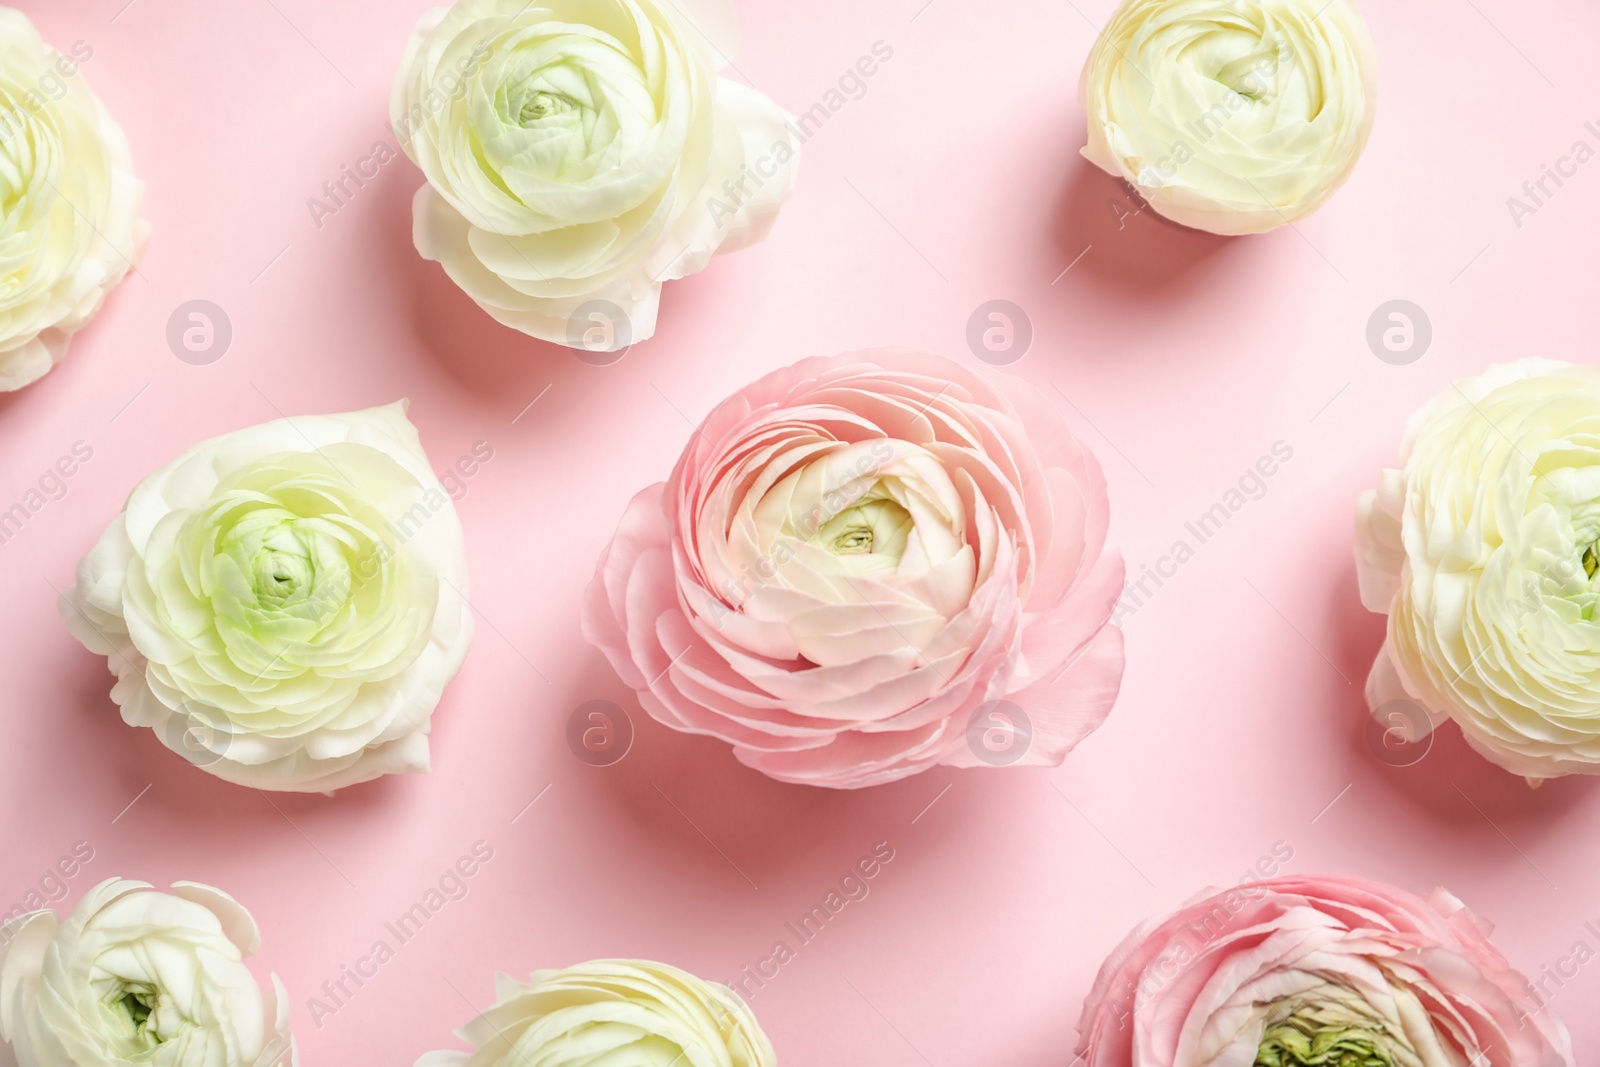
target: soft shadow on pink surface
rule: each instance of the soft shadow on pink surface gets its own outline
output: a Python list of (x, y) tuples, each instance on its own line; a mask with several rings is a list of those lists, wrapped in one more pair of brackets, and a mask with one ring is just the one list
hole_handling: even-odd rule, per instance
[(1448, 827), (1477, 827), (1487, 819), (1521, 844), (1560, 830), (1562, 814), (1591, 796), (1597, 784), (1581, 776), (1546, 781), (1537, 789), (1473, 751), (1453, 722), (1437, 727), (1430, 744), (1400, 758), (1396, 762), (1415, 761), (1404, 766), (1388, 764), (1374, 755), (1369, 730), (1370, 713), (1363, 692), (1367, 674), (1384, 640), (1386, 616), (1368, 611), (1360, 600), (1354, 563), (1347, 562), (1331, 587), (1330, 606), (1337, 645), (1332, 654), (1352, 683), (1338, 707), (1348, 722), (1346, 754), (1354, 770), (1401, 803)]
[(1083, 254), (1069, 273), (1130, 300), (1159, 304), (1182, 290), (1199, 286), (1203, 274), (1230, 270), (1229, 260), (1248, 255), (1247, 241), (1191, 229), (1169, 221), (1144, 204), (1130, 186), (1079, 156), (1070, 165), (1052, 229), (1066, 263)]
[(387, 299), (393, 299), (397, 321), (409, 323), (420, 341), (441, 367), (470, 392), (484, 399), (542, 388), (552, 374), (584, 369), (567, 349), (523, 334), (495, 321), (450, 279), (440, 264), (423, 259), (412, 242), (412, 198), (424, 180), (418, 170), (403, 163), (375, 192), (382, 202), (366, 214), (372, 265), (388, 276)]
[[(570, 384), (593, 392), (603, 375), (620, 372), (622, 364), (649, 358), (657, 340), (681, 335), (693, 327), (697, 316), (716, 315), (720, 297), (710, 277), (677, 279), (664, 285), (655, 336), (636, 343), (608, 364), (604, 353), (587, 362), (566, 346), (529, 336), (496, 321), (452, 281), (440, 264), (423, 259), (411, 242), (411, 197), (422, 177), (413, 171), (400, 174), (385, 187), (387, 202), (371, 215), (375, 262), (392, 276), (396, 320), (409, 323), (419, 341), (449, 375), (480, 399), (499, 399), (508, 394), (533, 396), (549, 384), (563, 387)], [(672, 354), (662, 348), (662, 359)]]
[[(249, 833), (303, 847), (303, 830), (328, 820), (341, 824), (352, 818), (375, 818), (394, 805), (395, 794), (404, 788), (402, 776), (392, 776), (342, 790), (333, 798), (320, 794), (264, 793), (219, 779), (165, 747), (151, 729), (126, 725), (110, 695), (115, 679), (106, 668), (106, 658), (88, 653), (63, 631), (60, 642), (72, 647), (53, 654), (47, 666), (73, 715), (59, 725), (64, 741), (80, 762), (92, 765), (94, 779), (119, 783), (113, 793), (137, 802), (127, 810), (128, 818), (184, 827), (185, 837), (218, 841)], [(448, 694), (438, 714), (449, 714)], [(145, 877), (140, 871), (121, 872), (128, 877)]]
[[(219, 836), (237, 836), (240, 825), (255, 824), (253, 832), (273, 833), (275, 824), (282, 827), (280, 836), (295, 837), (295, 829), (282, 819), (285, 813), (301, 825), (314, 825), (326, 817), (341, 823), (364, 812), (373, 816), (393, 806), (391, 796), (403, 787), (403, 776), (391, 776), (341, 790), (332, 798), (320, 794), (270, 793), (270, 804), (263, 801), (261, 791), (223, 781), (168, 750), (150, 729), (127, 726), (109, 697), (110, 676), (95, 695), (82, 695), (80, 707), (92, 709), (91, 722), (82, 725), (100, 774), (123, 783), (131, 800), (145, 784), (152, 784), (150, 792), (137, 802), (143, 810), (161, 812), (160, 821), (169, 819), (197, 834), (212, 829)], [(96, 699), (105, 706), (95, 708)]]
[(107, 295), (105, 302), (94, 319), (74, 334), (65, 357), (43, 377), (17, 390), (0, 393), (0, 421), (26, 417), (47, 418), (62, 405), (67, 388), (59, 379), (63, 369), (75, 364), (94, 360), (102, 347), (102, 337), (116, 337), (118, 328), (118, 307), (125, 304), (130, 306), (142, 298), (141, 294), (128, 292), (133, 287), (142, 287), (147, 283), (131, 274)]
[[(383, 201), (368, 215), (373, 266), (389, 275), (392, 283), (386, 291), (395, 302), (395, 319), (407, 323), (441, 368), (479, 399), (498, 399), (508, 395), (535, 395), (548, 384), (594, 386), (598, 377), (647, 352), (654, 338), (636, 343), (612, 363), (587, 363), (567, 347), (524, 334), (495, 320), (453, 282), (440, 264), (423, 259), (412, 242), (412, 199), (424, 178), (411, 167), (389, 177), (377, 194)], [(673, 336), (675, 318), (706, 309), (674, 309), (676, 291), (685, 281), (666, 284), (658, 324), (658, 335)]]
[(36, 382), (31, 385), (19, 390), (0, 394), (0, 421), (14, 417), (13, 413), (24, 406), (30, 391), (40, 386), (43, 382)]
[[(237, 896), (263, 925), (259, 969), (284, 976), (306, 1064), (411, 1064), (492, 998), (492, 975), (618, 954), (663, 959), (720, 981), (754, 961), (879, 839), (894, 844), (896, 861), (752, 1005), (787, 1066), (1069, 1065), (1078, 1011), (1100, 962), (1129, 929), (1205, 885), (1228, 884), (1280, 837), (1295, 847), (1294, 873), (1359, 873), (1423, 892), (1441, 882), (1500, 925), (1496, 945), (1534, 981), (1580, 937), (1600, 887), (1600, 783), (1566, 778), (1535, 791), (1469, 751), (1450, 725), (1415, 767), (1386, 767), (1367, 747), (1361, 686), (1383, 625), (1356, 602), (1349, 546), (1352, 456), (1374, 476), (1416, 406), (1457, 378), (1523, 350), (1592, 352), (1591, 239), (1600, 229), (1600, 200), (1575, 185), (1518, 229), (1504, 199), (1575, 135), (1575, 117), (1525, 68), (1522, 94), (1471, 76), (1508, 51), (1467, 7), (1366, 6), (1387, 55), (1385, 115), (1354, 181), (1304, 229), (1226, 240), (1166, 223), (1074, 152), (1084, 129), (1061, 42), (1086, 50), (1092, 35), (1071, 5), (909, 6), (738, 4), (745, 71), (783, 106), (802, 114), (866, 43), (882, 37), (896, 55), (806, 148), (797, 191), (768, 241), (665, 288), (659, 335), (605, 368), (496, 324), (411, 245), (411, 200), (423, 177), (399, 158), (319, 231), (304, 198), (363, 154), (382, 120), (396, 61), (426, 3), (134, 3), (131, 7), (24, 0), (54, 42), (94, 45), (85, 79), (129, 134), (155, 230), (148, 259), (45, 380), (0, 401), (1, 512), (79, 437), (97, 453), (69, 490), (0, 551), (12, 563), (0, 793), (13, 815), (0, 829), (1, 909), (15, 904), (74, 840), (89, 839), (98, 854), (61, 906), (106, 876), (207, 881)], [(908, 342), (968, 359), (963, 332), (974, 307), (997, 296), (1017, 300), (1035, 323), (1034, 349), (1010, 370), (1071, 397), (1110, 479), (1117, 536), (1160, 552), (1276, 437), (1294, 444), (1296, 491), (1275, 487), (1131, 624), (1125, 693), (1104, 727), (1056, 770), (936, 770), (890, 786), (846, 794), (775, 783), (741, 766), (716, 739), (680, 735), (652, 721), (575, 625), (580, 592), (633, 491), (665, 476), (704, 412), (734, 388), (801, 356)], [(434, 773), (354, 786), (335, 798), (257, 793), (212, 778), (119, 718), (105, 665), (61, 629), (40, 573), (60, 587), (138, 481), (199, 439), (290, 413), (349, 409), (407, 394), (431, 458), (442, 467), (483, 439), (497, 454), (460, 503), (479, 632), (433, 723)], [(495, 861), (334, 1019), (316, 1019), (308, 1005), (479, 838), (495, 846)], [(1406, 368), (1373, 359), (1361, 332), (1376, 303), (1400, 294), (1423, 302), (1437, 327), (1435, 348)], [(195, 296), (222, 302), (237, 326), (233, 352), (205, 368), (175, 361), (163, 337), (171, 310)], [(585, 766), (566, 747), (566, 717), (589, 698), (613, 700), (635, 716), (635, 748), (612, 768)], [(1600, 94), (1580, 32), (1535, 40), (1530, 53), (1571, 96)], [(1554, 1002), (1578, 1037), (1580, 1063), (1596, 1061), (1596, 967)], [(948, 92), (952, 62), (984, 81), (982, 96)]]
[[(590, 802), (611, 810), (600, 824), (629, 835), (625, 847), (693, 866), (738, 887), (747, 880), (764, 887), (785, 885), (793, 871), (839, 853), (839, 827), (859, 827), (863, 849), (876, 840), (876, 828), (907, 825), (949, 782), (959, 777), (966, 793), (986, 776), (938, 768), (906, 780), (865, 790), (837, 790), (777, 782), (739, 763), (729, 745), (715, 738), (683, 734), (655, 721), (640, 706), (635, 694), (619, 683), (601, 654), (591, 649), (579, 683), (552, 705), (563, 712), (541, 725), (545, 745), (564, 745), (565, 711), (593, 698), (612, 701), (631, 717), (635, 731), (632, 749), (613, 767), (578, 767), (569, 777), (581, 786)], [(918, 852), (938, 854), (941, 839), (979, 831), (966, 824), (985, 818), (969, 797), (959, 811), (942, 812), (946, 819), (918, 827)], [(638, 868), (650, 869), (642, 858)]]

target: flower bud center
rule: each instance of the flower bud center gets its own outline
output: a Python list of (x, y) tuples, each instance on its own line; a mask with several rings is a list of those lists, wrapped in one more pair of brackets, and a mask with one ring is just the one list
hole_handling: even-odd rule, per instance
[(834, 552), (841, 554), (859, 554), (871, 552), (873, 543), (873, 532), (870, 527), (853, 527), (844, 533), (837, 536), (834, 543)]
[(298, 598), (308, 584), (311, 573), (311, 565), (308, 559), (268, 549), (260, 553), (255, 560), (255, 587), (262, 602), (280, 605)]
[(1393, 1067), (1394, 1062), (1383, 1035), (1359, 1027), (1342, 1025), (1320, 1018), (1312, 1012), (1292, 1017), (1266, 1030), (1254, 1061), (1254, 1067)]
[(171, 1036), (160, 1031), (160, 992), (155, 986), (142, 982), (117, 981), (111, 988), (106, 1005), (112, 1019), (116, 1021), (129, 1051), (145, 1053), (169, 1040)]
[(568, 113), (576, 108), (577, 104), (570, 98), (562, 94), (541, 90), (532, 94), (523, 102), (519, 112), (519, 124), (525, 128), (551, 116)]
[(153, 1006), (149, 1001), (149, 993), (128, 992), (122, 997), (121, 1004), (128, 1014), (136, 1028), (143, 1027), (147, 1022), (153, 1010)]
[(1280, 59), (1276, 46), (1261, 38), (1249, 51), (1222, 64), (1214, 75), (1215, 80), (1250, 102), (1263, 103), (1270, 101), (1275, 94), (1276, 80)]
[(869, 493), (867, 498), (847, 508), (821, 526), (814, 537), (815, 542), (837, 556), (861, 556), (874, 555), (887, 557), (890, 562), (897, 562), (904, 553), (913, 522), (910, 513), (896, 501)]

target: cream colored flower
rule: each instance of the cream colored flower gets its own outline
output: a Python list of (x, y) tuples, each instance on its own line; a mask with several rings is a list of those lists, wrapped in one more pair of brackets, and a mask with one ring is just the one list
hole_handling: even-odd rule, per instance
[(394, 772), (428, 770), (430, 715), (463, 660), (472, 635), (461, 528), (449, 498), (435, 475), (402, 403), (355, 413), (279, 420), (203, 442), (145, 480), (79, 567), (76, 584), (61, 599), (67, 627), (92, 651), (106, 656), (118, 682), (111, 692), (129, 725), (151, 727), (165, 745), (217, 777), (266, 790), (328, 791)]
[(44, 44), (25, 14), (0, 7), (0, 391), (16, 390), (40, 378), (65, 356), (72, 335), (94, 318), (108, 292), (133, 268), (149, 228), (136, 217), (144, 186), (131, 174), (131, 157), (124, 134), (86, 85), (78, 66), (93, 50), (80, 43), (68, 57)]
[(1368, 30), (1349, 0), (1125, 0), (1097, 40), (1082, 74), (1080, 96), (1088, 119), (1088, 141), (1082, 152), (1095, 165), (1132, 183), (1157, 212), (1181, 224), (1221, 234), (1255, 233), (1292, 222), (1321, 206), (1349, 177), (1365, 145), (1373, 122), (1376, 100), (1376, 60)]
[(723, 17), (692, 19), (680, 0), (464, 0), (426, 15), (415, 30), (395, 81), (390, 113), (401, 142), (428, 179), (414, 201), (415, 244), (499, 322), (545, 340), (595, 350), (617, 350), (654, 333), (661, 282), (698, 272), (714, 255), (764, 238), (793, 182), (799, 148), (786, 114), (763, 95), (715, 74), (731, 49)]
[(1533, 780), (1575, 773), (1600, 774), (1600, 588), (1600, 367), (1530, 359), (1492, 367), (1480, 376), (1457, 382), (1413, 417), (1401, 449), (1401, 468), (1385, 471), (1378, 490), (1365, 492), (1358, 505), (1357, 554), (1362, 598), (1368, 609), (1389, 614), (1387, 639), (1367, 683), (1367, 700), (1375, 712), (1398, 700), (1411, 700), (1437, 721), (1453, 717), (1476, 750), (1508, 769)]
[(435, 1051), (420, 1058), (414, 1067), (582, 1067), (600, 1063), (645, 1067), (774, 1067), (777, 1055), (747, 1006), (728, 987), (712, 984), (666, 964), (635, 960), (597, 960), (565, 969), (534, 972), (527, 984), (497, 975), (497, 1004), (457, 1033), (477, 1051)]
[(91, 890), (64, 922), (48, 909), (22, 916), (0, 929), (0, 1031), (21, 1067), (293, 1067), (299, 1060), (288, 1029), (289, 1001), (281, 983), (273, 976), (275, 1009), (268, 1005), (243, 958), (259, 950), (259, 932), (250, 914), (225, 892), (198, 883), (178, 882), (166, 894), (145, 883), (112, 878)]

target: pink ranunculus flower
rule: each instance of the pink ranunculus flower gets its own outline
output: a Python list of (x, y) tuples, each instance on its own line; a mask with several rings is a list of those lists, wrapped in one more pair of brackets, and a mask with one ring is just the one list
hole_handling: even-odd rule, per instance
[(745, 764), (782, 781), (849, 789), (896, 780), (937, 765), (1056, 764), (1110, 713), (1123, 668), (1122, 637), (1109, 618), (1124, 576), (1121, 556), (1105, 547), (1109, 506), (1100, 466), (1040, 395), (1015, 380), (983, 377), (944, 358), (909, 350), (881, 350), (802, 362), (769, 375), (718, 405), (695, 434), (669, 478), (633, 498), (584, 601), (584, 629), (655, 718), (676, 729), (723, 738)]
[(1442, 888), (1426, 900), (1390, 886), (1354, 878), (1281, 877), (1224, 891), (1208, 890), (1168, 917), (1149, 921), (1133, 932), (1103, 965), (1080, 1019), (1079, 1058), (1089, 1067), (1576, 1067), (1568, 1031), (1489, 941), (1490, 926)]

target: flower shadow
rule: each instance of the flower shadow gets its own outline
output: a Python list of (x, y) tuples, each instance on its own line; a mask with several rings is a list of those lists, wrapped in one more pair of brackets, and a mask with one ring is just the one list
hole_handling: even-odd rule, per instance
[(1347, 739), (1351, 762), (1364, 784), (1371, 784), (1432, 821), (1457, 830), (1480, 827), (1487, 821), (1498, 831), (1523, 842), (1554, 832), (1560, 815), (1584, 802), (1592, 790), (1585, 782), (1570, 777), (1547, 781), (1537, 788), (1474, 751), (1453, 721), (1439, 725), (1427, 740), (1396, 754), (1385, 749), (1382, 728), (1375, 726), (1363, 692), (1366, 675), (1384, 642), (1385, 616), (1369, 612), (1360, 601), (1354, 563), (1351, 559), (1342, 567), (1330, 599), (1337, 645), (1335, 657), (1354, 683), (1338, 710), (1348, 715)]
[[(12, 409), (21, 405), (30, 390), (42, 383), (36, 382), (16, 390), (5, 392), (0, 392), (0, 420), (4, 420), (11, 416)], [(5, 1061), (0, 1060), (1, 1065)]]
[(1128, 183), (1103, 171), (1079, 155), (1069, 167), (1066, 184), (1058, 204), (1053, 230), (1065, 263), (1077, 262), (1068, 269), (1094, 286), (1131, 300), (1160, 303), (1187, 289), (1199, 288), (1202, 269), (1215, 260), (1246, 254), (1247, 241), (1188, 228), (1164, 218), (1151, 208)]
[[(182, 828), (182, 832), (164, 836), (163, 859), (170, 860), (178, 853), (188, 863), (231, 862), (240, 856), (241, 842), (249, 841), (250, 852), (298, 851), (317, 834), (313, 828), (330, 819), (343, 824), (392, 805), (392, 793), (405, 787), (393, 776), (340, 790), (332, 798), (321, 794), (271, 793), (221, 780), (167, 748), (151, 729), (126, 725), (109, 693), (115, 678), (105, 669), (105, 658), (86, 652), (63, 630), (59, 660), (54, 669), (61, 690), (76, 714), (59, 718), (54, 728), (60, 741), (81, 760), (95, 762), (93, 776), (121, 809), (107, 812), (113, 834), (141, 840), (151, 826)], [(150, 872), (129, 870), (127, 877), (150, 878)]]
[[(803, 872), (838, 863), (887, 839), (897, 850), (914, 832), (924, 862), (938, 863), (942, 839), (984, 834), (993, 826), (984, 801), (953, 805), (936, 820), (919, 821), (922, 813), (957, 779), (966, 795), (975, 786), (1002, 788), (995, 779), (1011, 777), (1012, 792), (1031, 786), (1026, 777), (937, 768), (905, 780), (858, 790), (840, 790), (779, 782), (741, 764), (723, 740), (681, 733), (652, 719), (640, 706), (637, 696), (617, 681), (599, 651), (590, 652), (594, 667), (582, 676), (605, 681), (580, 683), (558, 707), (569, 709), (596, 698), (611, 701), (626, 712), (634, 727), (632, 747), (621, 761), (609, 767), (577, 767), (577, 778), (589, 802), (612, 809), (602, 824), (626, 828), (626, 842), (613, 842), (636, 856), (640, 874), (700, 879), (720, 885), (732, 901), (754, 889), (785, 888)], [(565, 730), (566, 710), (545, 728), (553, 734)], [(550, 744), (567, 745), (565, 738), (551, 736)], [(804, 890), (815, 889), (808, 873)]]
[(393, 176), (370, 194), (385, 199), (378, 209), (365, 213), (370, 229), (368, 240), (375, 264), (390, 275), (390, 284), (384, 288), (396, 305), (392, 310), (395, 320), (406, 323), (430, 355), (468, 392), (485, 399), (534, 393), (552, 380), (571, 378), (589, 369), (567, 348), (523, 334), (496, 321), (452, 281), (440, 264), (423, 259), (412, 243), (412, 198), (423, 181), (420, 172), (406, 164), (404, 171)]

